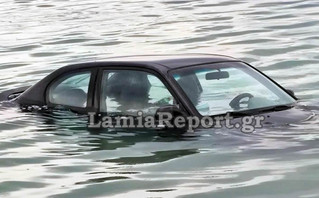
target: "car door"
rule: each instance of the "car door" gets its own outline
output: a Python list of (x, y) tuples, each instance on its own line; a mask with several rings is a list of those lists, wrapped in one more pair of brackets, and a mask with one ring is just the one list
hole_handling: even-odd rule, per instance
[(158, 108), (163, 106), (176, 104), (175, 98), (159, 76), (154, 72), (146, 70), (130, 69), (119, 69), (111, 68), (109, 69), (103, 69), (101, 73), (99, 101), (99, 110), (102, 114), (110, 116), (136, 116), (138, 112), (142, 112), (144, 116), (154, 116)]

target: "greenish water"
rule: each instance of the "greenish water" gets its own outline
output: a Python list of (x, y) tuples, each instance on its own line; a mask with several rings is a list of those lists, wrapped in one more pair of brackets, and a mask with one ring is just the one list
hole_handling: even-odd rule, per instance
[[(100, 133), (86, 130), (86, 118), (70, 114), (55, 113), (50, 115), (39, 115), (35, 113), (22, 113), (18, 109), (0, 107), (0, 197), (49, 197), (53, 198), (84, 197), (241, 197), (261, 198), (298, 197), (302, 198), (319, 197), (319, 124), (318, 120), (295, 125), (263, 129), (247, 135), (235, 130), (201, 130), (194, 134), (182, 137), (161, 137), (157, 133), (144, 131), (107, 131)], [(318, 55), (319, 37), (318, 33), (319, 19), (319, 3), (315, 1), (290, 0), (282, 2), (268, 0), (252, 1), (201, 0), (197, 1), (122, 1), (118, 0), (110, 1), (85, 0), (81, 1), (56, 1), (16, 0), (1, 2), (0, 11), (0, 91), (33, 84), (54, 70), (67, 64), (82, 62), (104, 60), (109, 56), (132, 54), (173, 53), (195, 52), (202, 53), (216, 53), (228, 55), (243, 59), (265, 72), (285, 87), (295, 90), (296, 94), (304, 103), (316, 106), (318, 112), (319, 84)]]

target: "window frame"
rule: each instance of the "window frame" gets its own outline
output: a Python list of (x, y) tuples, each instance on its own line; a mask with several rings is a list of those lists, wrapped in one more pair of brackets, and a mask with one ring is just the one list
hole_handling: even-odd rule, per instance
[[(93, 102), (95, 89), (95, 85), (97, 74), (97, 69), (95, 68), (80, 68), (82, 69), (78, 69), (71, 71), (66, 72), (59, 75), (49, 82), (47, 88), (46, 86), (45, 95), (45, 99), (46, 103), (49, 108), (54, 108), (60, 105), (75, 112), (82, 113), (86, 113), (93, 109)], [(84, 73), (86, 72), (90, 73), (90, 79), (88, 87), (87, 99), (87, 103), (86, 107), (78, 107), (66, 105), (57, 104), (50, 102), (49, 92), (51, 87), (57, 82), (65, 77), (83, 73)], [(68, 78), (64, 79), (65, 80)]]
[(102, 92), (102, 83), (104, 71), (108, 71), (109, 70), (113, 71), (120, 70), (126, 70), (139, 71), (146, 72), (153, 75), (159, 79), (162, 82), (173, 97), (176, 102), (178, 106), (181, 110), (186, 111), (186, 110), (183, 104), (180, 100), (177, 94), (173, 89), (165, 76), (159, 72), (156, 71), (152, 69), (146, 68), (142, 66), (126, 66), (119, 64), (115, 64), (117, 65), (113, 65), (102, 67), (100, 67), (98, 71), (97, 81), (95, 89), (96, 90), (94, 98), (94, 108), (96, 108), (99, 114), (107, 115), (107, 112), (102, 112), (101, 109), (101, 105), (100, 100)]

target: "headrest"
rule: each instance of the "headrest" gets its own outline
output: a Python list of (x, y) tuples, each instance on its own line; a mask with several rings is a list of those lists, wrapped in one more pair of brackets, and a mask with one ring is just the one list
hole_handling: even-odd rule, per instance
[(197, 84), (192, 76), (182, 76), (178, 81), (177, 79), (178, 84), (182, 87), (183, 90), (195, 106), (198, 104), (199, 97), (201, 92)]
[(86, 107), (87, 97), (87, 95), (82, 89), (69, 87), (64, 87), (57, 90), (56, 90), (53, 96), (53, 101), (50, 101), (56, 104), (78, 107)]
[(107, 82), (107, 95), (110, 97), (114, 97), (116, 98), (121, 96), (119, 95), (126, 95), (128, 98), (130, 94), (134, 100), (133, 96), (138, 97), (148, 97), (148, 94), (151, 86), (146, 73), (138, 72), (119, 72), (121, 73), (117, 73), (110, 77), (110, 78)]

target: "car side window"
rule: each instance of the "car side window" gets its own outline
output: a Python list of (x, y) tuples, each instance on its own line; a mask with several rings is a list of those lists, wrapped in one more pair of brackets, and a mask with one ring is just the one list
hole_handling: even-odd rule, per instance
[(52, 84), (49, 89), (48, 96), (49, 102), (57, 105), (77, 107), (84, 108), (87, 106), (87, 99), (90, 80), (91, 74), (91, 72), (87, 71), (88, 72), (83, 72), (71, 74), (64, 77), (63, 77)]
[(157, 109), (162, 106), (168, 105), (172, 105), (174, 101), (172, 96), (166, 87), (160, 79), (154, 75), (150, 73), (142, 71), (126, 70), (111, 70), (109, 71), (104, 71), (102, 80), (101, 101), (100, 99), (101, 112), (107, 113), (109, 115), (136, 115), (137, 111), (142, 111), (146, 115), (154, 115)]

